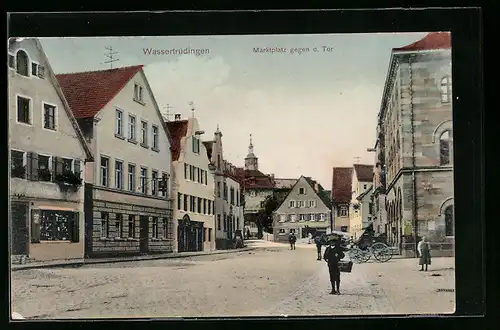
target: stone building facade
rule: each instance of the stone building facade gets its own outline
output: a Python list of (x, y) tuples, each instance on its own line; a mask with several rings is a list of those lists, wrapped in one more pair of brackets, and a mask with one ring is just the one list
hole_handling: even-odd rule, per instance
[(453, 136), (452, 113), (451, 41), (449, 33), (430, 33), (421, 40), (407, 46), (393, 49), (379, 116), (379, 123), (383, 131), (384, 147), (384, 162), (386, 166), (386, 201), (388, 238), (393, 243), (399, 245), (404, 254), (411, 255), (415, 253), (416, 243), (425, 234), (434, 245), (433, 249), (442, 254), (452, 254), (454, 249), (453, 174)]
[(172, 162), (171, 153), (171, 139), (141, 65), (108, 70), (84, 72), (56, 75), (60, 84), (82, 131), (96, 159), (92, 166), (87, 166), (86, 170), (89, 180), (85, 190), (85, 256), (90, 257), (100, 257), (116, 255), (143, 254), (158, 252), (173, 252), (174, 242), (174, 227), (172, 222), (173, 206), (171, 187)]

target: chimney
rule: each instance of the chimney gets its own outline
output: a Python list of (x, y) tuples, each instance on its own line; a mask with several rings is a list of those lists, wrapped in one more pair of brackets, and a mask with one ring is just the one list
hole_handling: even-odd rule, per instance
[(175, 114), (174, 116), (174, 120), (177, 121), (181, 120), (181, 114)]

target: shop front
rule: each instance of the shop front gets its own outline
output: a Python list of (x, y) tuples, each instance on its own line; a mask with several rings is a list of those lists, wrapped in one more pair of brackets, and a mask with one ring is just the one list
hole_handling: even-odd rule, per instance
[(192, 221), (188, 215), (184, 215), (184, 217), (180, 220), (178, 220), (178, 252), (190, 252), (203, 251), (204, 247), (204, 229), (203, 222), (197, 221)]

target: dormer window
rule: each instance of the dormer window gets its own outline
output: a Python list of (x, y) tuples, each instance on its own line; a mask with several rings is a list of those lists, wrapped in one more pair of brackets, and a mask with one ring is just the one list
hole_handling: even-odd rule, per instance
[(193, 153), (198, 154), (200, 153), (200, 139), (194, 136), (192, 138), (192, 147)]
[(28, 77), (29, 75), (29, 62), (28, 55), (23, 50), (19, 50), (17, 53), (16, 58), (16, 69), (18, 74)]
[(140, 103), (143, 103), (143, 87), (137, 84), (135, 84), (134, 89), (134, 100)]
[(305, 194), (305, 188), (299, 188), (299, 194), (302, 194), (300, 195)]

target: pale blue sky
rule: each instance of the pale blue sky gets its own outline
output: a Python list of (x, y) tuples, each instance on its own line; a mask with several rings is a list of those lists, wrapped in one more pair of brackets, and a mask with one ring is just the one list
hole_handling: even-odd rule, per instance
[[(225, 158), (237, 166), (243, 166), (249, 142), (249, 133), (253, 135), (255, 153), (259, 158), (259, 169), (265, 173), (274, 173), (276, 177), (297, 178), (301, 175), (310, 176), (318, 180), (327, 189), (331, 188), (332, 166), (351, 166), (358, 156), (362, 163), (372, 164), (375, 156), (365, 150), (374, 145), (377, 113), (379, 109), (392, 48), (407, 45), (424, 37), (427, 33), (408, 33), (404, 34), (356, 34), (304, 35), (145, 37), (122, 38), (68, 38), (40, 39), (56, 73), (62, 73), (106, 69), (110, 65), (105, 63), (105, 46), (112, 46), (120, 60), (113, 67), (144, 64), (146, 74), (160, 106), (172, 105), (171, 113), (181, 113), (184, 118), (191, 115), (188, 103), (193, 100), (201, 127), (205, 132), (205, 140), (211, 139), (218, 123), (223, 134)], [(186, 47), (209, 50), (209, 55), (146, 55), (143, 48), (168, 49)], [(310, 52), (301, 54), (279, 53), (253, 53), (253, 47), (309, 48)], [(322, 46), (333, 47), (332, 51), (323, 51)], [(319, 52), (312, 51), (315, 46)]]

